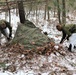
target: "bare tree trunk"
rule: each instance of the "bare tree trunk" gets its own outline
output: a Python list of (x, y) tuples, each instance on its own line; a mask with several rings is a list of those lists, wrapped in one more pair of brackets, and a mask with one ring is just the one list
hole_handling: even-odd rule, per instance
[(56, 13), (56, 8), (55, 5), (53, 11), (54, 9), (54, 18)]
[(23, 3), (22, 1), (18, 1), (17, 4), (18, 2), (18, 8), (19, 12), (20, 22), (23, 23), (25, 22), (25, 15)]
[(6, 4), (8, 8), (9, 16), (9, 22), (11, 25), (11, 15), (9, 6), (7, 0), (6, 0)]
[(45, 19), (46, 21), (46, 17), (47, 15), (47, 19), (48, 21), (50, 17), (49, 16), (49, 11), (48, 4), (48, 0), (46, 0), (45, 9), (44, 21)]
[(47, 19), (49, 22), (50, 18), (49, 10), (48, 3), (49, 5), (49, 0), (46, 0), (47, 8)]
[(50, 18), (49, 9), (48, 8), (47, 13), (48, 19), (47, 19), (49, 22)]
[(66, 11), (65, 4), (65, 0), (62, 0), (62, 6), (63, 4), (62, 11), (62, 24), (65, 25), (66, 21)]
[(37, 23), (37, 12), (38, 8), (37, 7), (37, 3), (36, 6), (36, 25)]
[(16, 16), (18, 16), (18, 12), (19, 14), (18, 9), (17, 0), (16, 1)]
[(44, 17), (44, 20), (46, 20), (46, 16), (47, 6), (45, 5)]
[(60, 13), (60, 9), (59, 0), (57, 0), (57, 4), (58, 16), (59, 22), (61, 25)]

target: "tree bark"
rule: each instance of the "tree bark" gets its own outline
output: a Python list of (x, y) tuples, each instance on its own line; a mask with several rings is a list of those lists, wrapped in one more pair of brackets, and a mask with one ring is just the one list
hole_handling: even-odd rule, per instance
[(47, 10), (47, 18), (48, 22), (50, 19), (49, 8), (48, 3), (49, 5), (49, 0), (46, 0)]
[(9, 6), (7, 0), (6, 0), (6, 4), (8, 9), (9, 15), (9, 22), (11, 26), (11, 15)]
[(60, 13), (61, 13), (60, 9), (59, 0), (57, 0), (57, 4), (58, 16), (59, 22), (61, 25)]
[(63, 4), (62, 11), (62, 24), (65, 25), (66, 21), (66, 11), (65, 4), (65, 0), (62, 0), (62, 6)]
[(18, 7), (20, 20), (21, 23), (25, 23), (25, 15), (23, 3), (22, 1), (18, 1)]
[(37, 23), (37, 12), (38, 8), (37, 7), (37, 3), (36, 6), (36, 25)]
[(45, 11), (44, 16), (44, 20), (46, 20), (46, 14), (47, 6), (45, 4), (45, 9), (44, 13)]

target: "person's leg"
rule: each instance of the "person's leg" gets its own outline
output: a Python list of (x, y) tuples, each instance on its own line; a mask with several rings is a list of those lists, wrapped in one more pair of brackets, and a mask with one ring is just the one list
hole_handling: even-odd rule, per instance
[(1, 33), (7, 38), (7, 41), (9, 39), (9, 35), (7, 29), (3, 29), (2, 31), (1, 29)]
[(71, 51), (75, 50), (74, 49), (74, 47), (76, 43), (76, 33), (72, 34), (73, 35), (69, 38), (69, 42), (70, 44), (68, 50)]

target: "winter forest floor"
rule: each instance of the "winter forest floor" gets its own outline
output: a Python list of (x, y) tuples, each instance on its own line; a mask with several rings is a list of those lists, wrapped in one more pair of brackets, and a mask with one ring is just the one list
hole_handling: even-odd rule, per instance
[[(29, 51), (24, 49), (23, 45), (19, 44), (16, 44), (9, 47), (9, 45), (6, 49), (6, 46), (4, 46), (0, 47), (0, 66), (1, 72), (7, 73), (9, 75), (75, 75), (76, 73), (76, 53), (72, 53), (61, 47), (57, 46), (56, 47), (53, 43), (49, 43), (42, 47), (38, 47), (36, 52), (32, 50), (30, 51), (29, 49)], [(45, 47), (46, 49), (46, 50), (44, 49)]]
[[(61, 33), (59, 31), (57, 34), (57, 30), (55, 28), (57, 21), (57, 19), (56, 18), (52, 18), (51, 21), (47, 22), (49, 21), (42, 20), (42, 18), (37, 20), (37, 22), (34, 16), (32, 19), (31, 16), (28, 16), (29, 20), (33, 22), (36, 26), (37, 23), (37, 27), (41, 29), (42, 31), (42, 33), (47, 31), (48, 35), (49, 38), (53, 38), (55, 42), (56, 43), (52, 42), (48, 42), (50, 43), (44, 45), (41, 47), (37, 47), (37, 50), (35, 51), (31, 50), (30, 52), (30, 50), (26, 50), (24, 49), (24, 45), (20, 44), (21, 43), (7, 46), (6, 45), (0, 46), (0, 75), (76, 75), (76, 53), (74, 52), (70, 52), (68, 51), (66, 46), (67, 44), (68, 43), (64, 42), (63, 47), (58, 45), (58, 41), (59, 42), (61, 37)], [(16, 20), (16, 23), (19, 22), (18, 17), (14, 22), (14, 17), (16, 17), (18, 16), (13, 16), (12, 19), (12, 24), (14, 25)], [(73, 22), (72, 20), (73, 24), (75, 21)]]

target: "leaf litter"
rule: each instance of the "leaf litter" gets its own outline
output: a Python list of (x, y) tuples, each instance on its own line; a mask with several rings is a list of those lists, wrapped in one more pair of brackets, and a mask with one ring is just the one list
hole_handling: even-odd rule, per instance
[(7, 46), (0, 46), (0, 69), (3, 71), (8, 71), (13, 73), (16, 72), (21, 69), (22, 70), (26, 71), (27, 69), (27, 72), (24, 72), (28, 74), (29, 71), (32, 70), (33, 70), (33, 75), (40, 75), (40, 74), (42, 75), (42, 73), (47, 73), (48, 71), (48, 74), (46, 75), (57, 75), (61, 74), (60, 75), (64, 73), (66, 75), (73, 75), (71, 74), (75, 73), (76, 69), (76, 65), (75, 61), (76, 61), (75, 57), (76, 55), (75, 53), (72, 53), (66, 50), (68, 49), (65, 49), (65, 51), (63, 47), (58, 45), (53, 42), (49, 42), (51, 43), (48, 43), (44, 45), (41, 47), (37, 47), (35, 51), (34, 49), (29, 50), (25, 50), (24, 45), (23, 45), (19, 43), (13, 44), (6, 47)]

